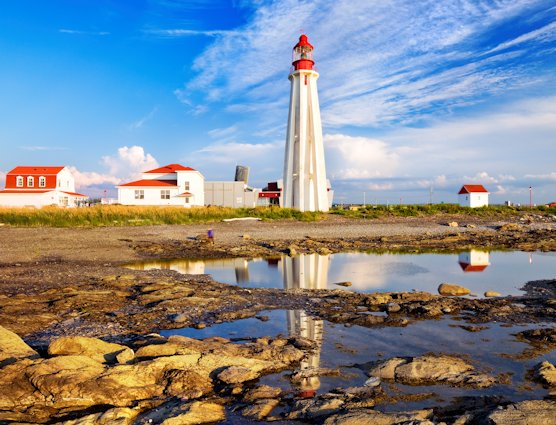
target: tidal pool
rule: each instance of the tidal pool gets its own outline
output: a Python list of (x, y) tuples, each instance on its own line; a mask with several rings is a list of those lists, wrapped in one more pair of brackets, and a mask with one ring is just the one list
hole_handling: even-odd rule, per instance
[(555, 278), (556, 268), (556, 253), (531, 253), (515, 251), (511, 252), (494, 251), (490, 252), (475, 249), (455, 254), (343, 253), (327, 255), (311, 254), (264, 259), (260, 258), (243, 258), (211, 260), (180, 259), (165, 261), (152, 261), (129, 264), (124, 267), (141, 270), (156, 269), (170, 269), (186, 274), (210, 274), (216, 281), (245, 287), (274, 288), (339, 289), (335, 283), (349, 281), (351, 286), (344, 289), (362, 292), (399, 292), (416, 290), (435, 293), (439, 284), (443, 282), (456, 283), (469, 288), (473, 294), (480, 296), (487, 290), (495, 291), (505, 295), (521, 295), (520, 289), (526, 281)]
[[(446, 385), (416, 386), (394, 385), (405, 394), (435, 393), (434, 397), (416, 402), (399, 402), (390, 408), (397, 410), (446, 405), (458, 397), (496, 395), (515, 401), (544, 397), (548, 392), (539, 385), (525, 379), (527, 372), (543, 360), (556, 362), (556, 353), (548, 352), (531, 359), (519, 360), (510, 356), (522, 353), (529, 345), (516, 341), (512, 334), (528, 329), (543, 326), (539, 324), (517, 325), (509, 327), (495, 323), (485, 324), (486, 328), (478, 332), (469, 332), (460, 327), (464, 323), (453, 318), (415, 322), (406, 327), (368, 328), (335, 324), (310, 317), (302, 311), (274, 310), (260, 313), (259, 317), (264, 316), (264, 321), (252, 318), (214, 325), (203, 329), (186, 328), (161, 332), (163, 336), (180, 335), (201, 339), (216, 336), (227, 338), (241, 342), (245, 338), (255, 338), (265, 336), (302, 336), (317, 342), (319, 349), (299, 365), (301, 369), (312, 367), (339, 368), (341, 372), (340, 376), (325, 376), (309, 378), (294, 384), (288, 379), (289, 371), (260, 378), (260, 383), (281, 387), (287, 391), (320, 394), (338, 387), (362, 386), (367, 378), (364, 363), (393, 357), (418, 356), (431, 352), (464, 356), (478, 369), (498, 377), (507, 376), (507, 381), (486, 389), (454, 388)], [(381, 383), (387, 392), (396, 393), (393, 384)], [(383, 406), (380, 410), (389, 410), (389, 406)]]

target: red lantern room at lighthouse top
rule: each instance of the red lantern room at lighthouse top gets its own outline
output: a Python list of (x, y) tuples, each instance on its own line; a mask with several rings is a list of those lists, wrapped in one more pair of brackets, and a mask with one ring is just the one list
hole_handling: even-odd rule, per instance
[(299, 39), (299, 42), (294, 46), (293, 51), (293, 59), (292, 64), (295, 70), (312, 70), (314, 65), (313, 54), (313, 46), (309, 43), (306, 35), (302, 34)]

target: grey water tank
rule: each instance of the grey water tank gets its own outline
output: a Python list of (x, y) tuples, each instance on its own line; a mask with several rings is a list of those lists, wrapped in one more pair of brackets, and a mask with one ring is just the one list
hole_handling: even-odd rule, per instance
[(245, 183), (246, 184), (248, 183), (249, 173), (249, 167), (245, 166), (237, 165), (236, 168), (235, 177), (235, 181), (241, 181)]

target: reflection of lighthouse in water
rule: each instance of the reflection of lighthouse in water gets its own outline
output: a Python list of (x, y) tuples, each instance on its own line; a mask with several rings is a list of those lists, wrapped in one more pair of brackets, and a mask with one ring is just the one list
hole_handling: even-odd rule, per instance
[(471, 249), (470, 251), (460, 253), (458, 257), (458, 261), (460, 266), (464, 272), (482, 272), (490, 265), (489, 260), (489, 252)]
[[(327, 285), (328, 270), (330, 260), (329, 256), (322, 256), (317, 254), (301, 255), (294, 257), (284, 257), (282, 260), (282, 270), (285, 289), (326, 289)], [(301, 369), (304, 370), (319, 367), (320, 359), (320, 353), (323, 337), (323, 321), (314, 319), (309, 316), (302, 310), (287, 311), (288, 333), (292, 336), (298, 336), (312, 340), (317, 343), (317, 349), (301, 362)], [(303, 379), (299, 384), (301, 392), (304, 396), (314, 396), (320, 385), (320, 379), (317, 377), (309, 377)]]

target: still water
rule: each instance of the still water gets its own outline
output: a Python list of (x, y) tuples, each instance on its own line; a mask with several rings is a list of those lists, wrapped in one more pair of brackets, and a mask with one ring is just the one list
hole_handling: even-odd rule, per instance
[[(394, 357), (417, 356), (432, 352), (464, 356), (479, 370), (496, 376), (507, 375), (508, 380), (487, 389), (455, 388), (446, 385), (414, 386), (398, 385), (398, 389), (407, 394), (434, 392), (436, 396), (417, 402), (400, 402), (392, 406), (383, 406), (380, 410), (421, 408), (448, 404), (457, 397), (498, 395), (514, 401), (544, 397), (548, 392), (540, 386), (525, 379), (527, 372), (543, 360), (556, 362), (556, 353), (548, 352), (529, 359), (519, 360), (510, 356), (523, 352), (529, 345), (516, 341), (513, 334), (534, 327), (543, 327), (543, 324), (506, 326), (496, 323), (489, 323), (481, 332), (469, 332), (459, 327), (464, 323), (453, 318), (415, 322), (406, 327), (365, 328), (358, 326), (340, 325), (310, 317), (302, 311), (273, 310), (259, 313), (265, 317), (265, 321), (252, 318), (214, 325), (201, 330), (190, 328), (161, 331), (164, 336), (179, 335), (201, 339), (218, 336), (241, 341), (246, 337), (253, 338), (265, 336), (303, 336), (316, 342), (319, 348), (300, 364), (301, 369), (318, 367), (327, 368), (339, 368), (341, 376), (325, 376), (308, 378), (300, 382), (293, 383), (287, 378), (291, 371), (262, 377), (259, 383), (282, 387), (286, 391), (322, 394), (338, 387), (362, 386), (367, 378), (365, 363)], [(385, 381), (382, 386), (388, 392), (393, 391)]]
[(214, 260), (200, 260), (184, 259), (135, 263), (125, 267), (142, 270), (155, 269), (170, 269), (186, 274), (210, 274), (216, 281), (247, 287), (272, 288), (339, 289), (335, 283), (349, 281), (353, 285), (344, 289), (362, 292), (396, 292), (416, 290), (436, 293), (439, 283), (446, 282), (460, 284), (470, 289), (472, 293), (481, 296), (488, 290), (499, 292), (503, 295), (520, 295), (520, 289), (526, 281), (556, 278), (556, 253), (536, 253), (469, 250), (458, 254), (341, 253), (328, 255), (309, 254), (292, 257), (284, 256), (271, 259), (254, 258), (250, 259), (242, 258)]

